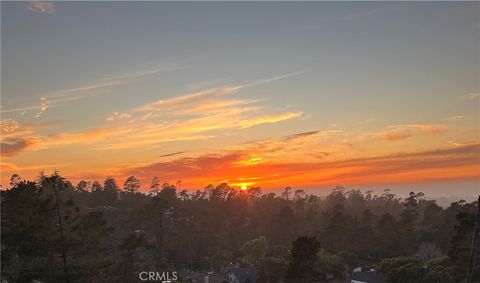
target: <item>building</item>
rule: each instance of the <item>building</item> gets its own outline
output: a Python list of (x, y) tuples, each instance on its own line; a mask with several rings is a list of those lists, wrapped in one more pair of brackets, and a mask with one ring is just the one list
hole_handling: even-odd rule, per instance
[(187, 270), (182, 270), (178, 272), (178, 276), (182, 279), (190, 283), (215, 283), (226, 282), (224, 274), (210, 272), (204, 273), (206, 272), (198, 272)]
[(255, 268), (251, 267), (247, 267), (239, 268), (241, 267), (236, 267), (234, 268), (233, 268), (229, 271), (228, 276), (229, 283), (255, 283), (256, 281), (256, 272)]

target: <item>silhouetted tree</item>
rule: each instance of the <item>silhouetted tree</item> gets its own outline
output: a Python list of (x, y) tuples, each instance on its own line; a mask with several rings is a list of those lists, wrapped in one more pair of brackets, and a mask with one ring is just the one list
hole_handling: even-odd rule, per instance
[(268, 243), (265, 237), (261, 235), (261, 237), (248, 241), (242, 245), (241, 249), (245, 255), (243, 259), (246, 263), (253, 265), (257, 265), (265, 256), (268, 248)]
[(395, 258), (391, 258), (385, 259), (380, 262), (378, 267), (378, 271), (382, 272), (385, 276), (388, 283), (394, 283), (419, 282), (419, 283), (423, 282), (423, 279), (426, 274), (426, 270), (418, 259), (413, 257), (399, 257)]
[(152, 180), (150, 187), (150, 192), (149, 190), (150, 195), (154, 196), (158, 195), (160, 186), (160, 182), (158, 178), (156, 177), (155, 176)]
[(100, 199), (102, 204), (112, 204), (118, 198), (119, 188), (114, 178), (107, 178), (104, 182), (103, 189), (100, 195)]
[(315, 265), (319, 258), (318, 253), (320, 249), (320, 242), (317, 241), (315, 237), (298, 237), (292, 244), (291, 257), (291, 261), (289, 267), (287, 271), (286, 278), (287, 282), (313, 282), (317, 281), (319, 277), (319, 272), (315, 269)]
[(22, 181), (20, 176), (17, 174), (13, 174), (10, 179), (10, 183), (9, 183), (11, 188), (13, 188), (19, 185), (21, 182)]
[(288, 263), (285, 259), (281, 258), (271, 257), (263, 257), (259, 262), (256, 266), (257, 266), (257, 282), (278, 282), (284, 278), (286, 272), (288, 267)]
[[(456, 279), (459, 281), (464, 279), (467, 273), (468, 263), (470, 256), (470, 252), (475, 222), (475, 212), (460, 212), (457, 216), (458, 223), (455, 227), (455, 232), (452, 238), (451, 243), (451, 248), (448, 254), (452, 261), (454, 268), (454, 274), (456, 275)], [(474, 283), (476, 280), (480, 280), (480, 272), (476, 272), (472, 279)]]
[(96, 180), (92, 182), (91, 187), (91, 191), (94, 192), (101, 192), (103, 189), (102, 185), (97, 181)]
[(76, 189), (81, 192), (85, 192), (90, 191), (90, 183), (86, 181), (83, 180), (81, 181), (77, 184)]
[(124, 183), (124, 189), (123, 189), (125, 193), (133, 195), (138, 192), (138, 191), (140, 187), (140, 181), (136, 178), (133, 176), (131, 176), (127, 178)]

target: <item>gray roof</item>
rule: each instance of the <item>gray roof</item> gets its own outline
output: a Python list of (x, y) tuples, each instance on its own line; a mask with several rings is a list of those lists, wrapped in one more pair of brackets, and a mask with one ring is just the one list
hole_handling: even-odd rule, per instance
[(243, 268), (232, 268), (231, 271), (234, 276), (238, 279), (240, 283), (254, 283), (256, 280), (256, 272), (255, 268), (251, 267), (245, 267)]
[(352, 275), (352, 280), (360, 281), (370, 283), (385, 283), (385, 281), (384, 277), (381, 273), (377, 273), (374, 271), (364, 271), (360, 272), (354, 272)]

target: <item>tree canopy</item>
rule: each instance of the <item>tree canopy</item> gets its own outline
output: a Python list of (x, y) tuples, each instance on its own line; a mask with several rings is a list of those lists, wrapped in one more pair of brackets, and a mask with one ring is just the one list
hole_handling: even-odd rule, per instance
[[(429, 200), (421, 193), (410, 193), (405, 199), (386, 191), (381, 195), (335, 187), (329, 195), (321, 197), (288, 187), (281, 193), (263, 193), (260, 188), (237, 190), (227, 184), (213, 185), (194, 191), (177, 191), (177, 186), (155, 180), (146, 183), (145, 193), (141, 193), (141, 181), (131, 175), (120, 189), (115, 179), (109, 178), (102, 182), (80, 182), (75, 186), (55, 172), (49, 176), (42, 174), (37, 181), (22, 180), (18, 175), (12, 176), (11, 188), (1, 191), (2, 235), (2, 278), (12, 282), (30, 282), (34, 280), (49, 282), (134, 282), (141, 270), (187, 270), (221, 272), (233, 263), (257, 268), (258, 282), (313, 282), (328, 282), (328, 278), (345, 279), (354, 267), (363, 266), (376, 268), (384, 274), (388, 282), (460, 282), (465, 278), (475, 220), (476, 202), (457, 201), (445, 208), (438, 206), (434, 200)], [(472, 278), (479, 281), (478, 268)]]

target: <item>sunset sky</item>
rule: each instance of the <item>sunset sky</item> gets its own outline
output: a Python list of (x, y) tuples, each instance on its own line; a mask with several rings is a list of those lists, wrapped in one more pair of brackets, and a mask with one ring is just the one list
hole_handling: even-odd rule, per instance
[(41, 169), (48, 173), (57, 170), (75, 184), (82, 179), (91, 181), (113, 176), (121, 183), (130, 174), (140, 178), (146, 188), (155, 175), (163, 182), (175, 183), (181, 179), (181, 188), (202, 188), (207, 185), (227, 182), (236, 187), (255, 186), (273, 190), (290, 186), (319, 192), (338, 184), (355, 188), (419, 188), (442, 195), (471, 194), (480, 191), (479, 182), (480, 139), (479, 135), (480, 79), (480, 2), (367, 2), (275, 2), (212, 2), (208, 3), (164, 2), (2, 2), (1, 167), (3, 187), (8, 187), (10, 175), (18, 172), (23, 178), (34, 179)]

